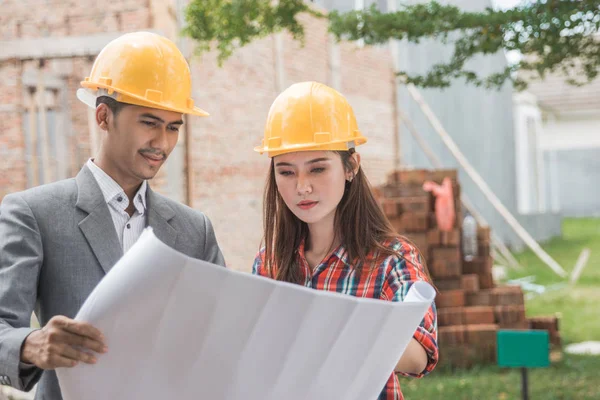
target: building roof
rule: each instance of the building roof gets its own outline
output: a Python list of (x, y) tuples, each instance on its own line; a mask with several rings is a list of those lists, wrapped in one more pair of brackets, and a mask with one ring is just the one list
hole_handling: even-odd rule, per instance
[(565, 77), (557, 74), (547, 76), (544, 80), (531, 82), (527, 90), (535, 95), (541, 108), (547, 111), (560, 115), (576, 113), (600, 113), (600, 76), (591, 82), (582, 86), (574, 86), (567, 83)]

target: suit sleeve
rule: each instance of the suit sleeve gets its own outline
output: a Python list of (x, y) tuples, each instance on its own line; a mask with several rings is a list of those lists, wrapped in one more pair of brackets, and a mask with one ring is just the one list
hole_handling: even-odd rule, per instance
[(205, 230), (204, 255), (204, 260), (211, 263), (223, 266), (226, 266), (224, 258), (219, 247), (213, 227), (208, 217), (207, 217), (203, 213)]
[(31, 390), (41, 376), (42, 370), (34, 366), (26, 367), (20, 361), (20, 353), (22, 345), (26, 338), (34, 329), (30, 328), (31, 315), (35, 306), (37, 295), (38, 278), (43, 259), (43, 251), (41, 238), (37, 222), (29, 205), (18, 193), (5, 196), (0, 207), (0, 366), (0, 381), (17, 389), (25, 391)]

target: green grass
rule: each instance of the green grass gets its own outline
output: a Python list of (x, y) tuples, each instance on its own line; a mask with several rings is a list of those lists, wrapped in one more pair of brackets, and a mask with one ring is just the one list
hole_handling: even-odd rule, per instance
[[(526, 300), (527, 316), (558, 315), (560, 319), (559, 325), (563, 344), (592, 340), (600, 341), (600, 219), (583, 219), (565, 219), (562, 226), (563, 236), (544, 243), (543, 248), (570, 274), (583, 248), (589, 248), (591, 252), (590, 258), (576, 285), (563, 287)], [(464, 371), (436, 370), (423, 379), (400, 379), (406, 400), (417, 399), (427, 400), (442, 399), (520, 399), (520, 372), (516, 370), (502, 369), (495, 366), (486, 366)], [(556, 399), (575, 400), (600, 399), (600, 356), (578, 356), (565, 354), (563, 360), (552, 364), (549, 368), (530, 370), (530, 398), (549, 400)], [(510, 279), (535, 275), (535, 283), (550, 286), (569, 281), (559, 277), (529, 250), (515, 255), (523, 267), (521, 271), (508, 270)]]
[[(401, 378), (401, 387), (406, 400), (418, 399), (423, 400), (456, 400), (521, 399), (521, 376), (519, 370), (504, 369), (490, 366), (452, 373), (448, 371), (434, 371), (430, 375), (420, 379)], [(530, 398), (536, 400), (595, 400), (600, 399), (600, 383), (598, 372), (600, 368), (600, 357), (566, 355), (562, 361), (554, 364), (545, 369), (533, 369), (528, 372), (530, 385), (529, 392)]]
[[(583, 219), (564, 219), (562, 226), (563, 234), (561, 238), (555, 238), (541, 246), (570, 274), (582, 250), (587, 247), (592, 251), (587, 264), (578, 282), (578, 287), (585, 286), (600, 287), (600, 218), (587, 218)], [(528, 250), (515, 256), (523, 267), (522, 271), (511, 271), (511, 277), (521, 277), (531, 275), (536, 275), (536, 283), (549, 284), (564, 282), (564, 279), (560, 277), (538, 259), (532, 251)]]
[[(565, 344), (591, 340), (600, 341), (600, 219), (586, 219), (564, 219), (563, 224), (563, 237), (554, 239), (543, 245), (544, 249), (570, 274), (582, 250), (587, 247), (591, 250), (590, 257), (577, 283), (573, 286), (566, 285), (563, 289), (549, 291), (542, 295), (536, 296), (526, 302), (527, 316), (548, 315), (557, 314), (560, 318), (560, 328), (562, 340)], [(523, 267), (521, 271), (509, 270), (509, 278), (518, 278), (532, 275), (536, 277), (535, 283), (549, 286), (561, 283), (568, 283), (568, 279), (561, 278), (541, 262), (531, 251), (527, 251), (516, 255), (517, 259)]]

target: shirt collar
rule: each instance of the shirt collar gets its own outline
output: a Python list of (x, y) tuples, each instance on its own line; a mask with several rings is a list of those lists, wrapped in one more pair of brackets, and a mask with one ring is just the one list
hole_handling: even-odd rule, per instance
[[(339, 245), (336, 249), (330, 256), (327, 262), (329, 264), (331, 257), (335, 257), (344, 263), (346, 266), (351, 267), (349, 260), (348, 253), (343, 245)], [(297, 252), (298, 256), (308, 265), (305, 254), (305, 239), (303, 239), (298, 247)]]
[[(118, 183), (92, 161), (94, 160), (90, 158), (86, 164), (92, 173), (99, 185), (106, 203), (110, 204), (120, 196), (124, 198), (125, 202), (118, 202), (123, 204), (123, 210), (127, 209), (128, 200), (124, 191)], [(139, 214), (144, 214), (146, 207), (147, 180), (144, 180), (134, 197), (134, 206)]]

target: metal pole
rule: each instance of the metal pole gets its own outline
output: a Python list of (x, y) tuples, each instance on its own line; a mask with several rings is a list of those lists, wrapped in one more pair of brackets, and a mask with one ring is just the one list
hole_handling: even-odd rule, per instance
[(524, 368), (521, 368), (522, 384), (522, 398), (523, 400), (527, 400), (529, 399), (528, 390), (528, 379), (527, 368), (522, 367)]

